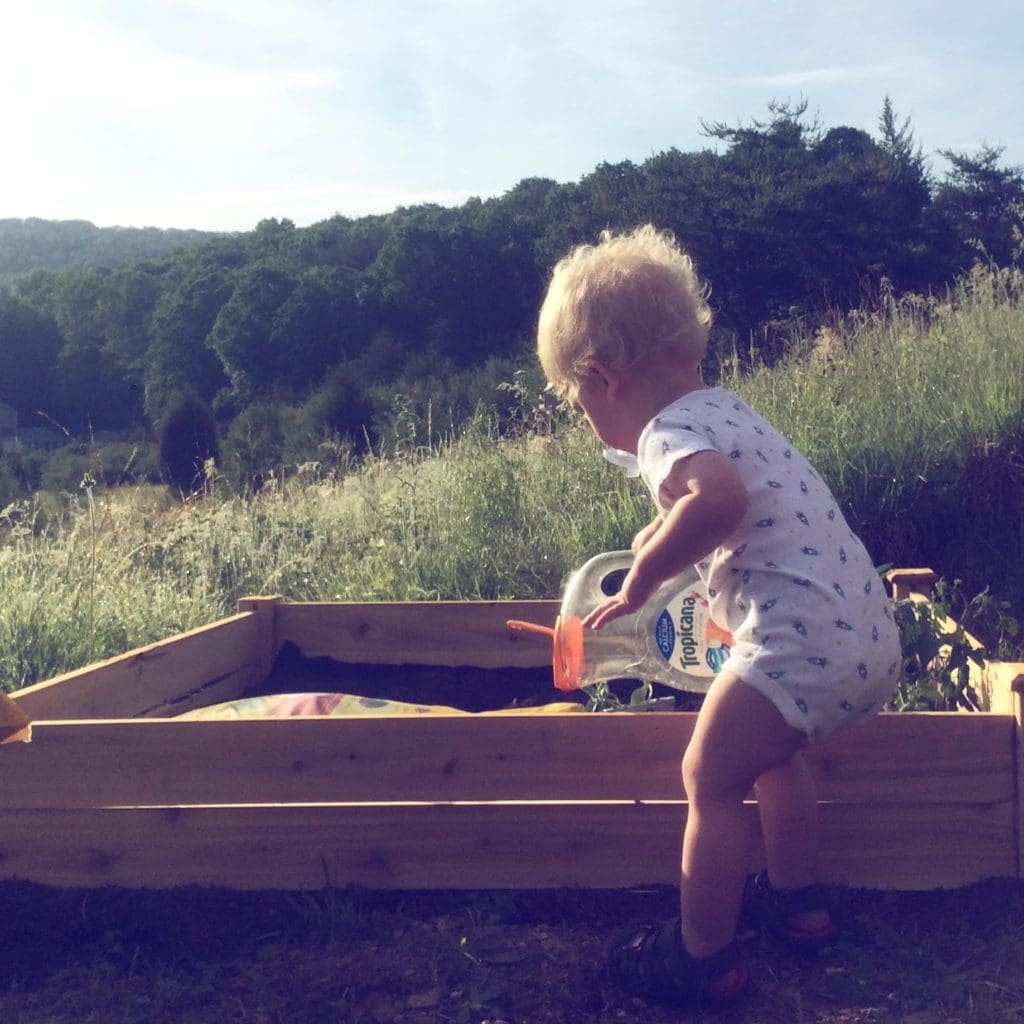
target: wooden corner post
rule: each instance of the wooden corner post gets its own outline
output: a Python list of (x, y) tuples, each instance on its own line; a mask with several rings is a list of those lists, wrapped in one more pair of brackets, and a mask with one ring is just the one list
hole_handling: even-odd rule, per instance
[(254, 614), (256, 642), (254, 648), (256, 654), (253, 683), (270, 675), (277, 652), (277, 608), (281, 601), (280, 596), (258, 596), (238, 599), (238, 613), (250, 613)]
[(892, 587), (892, 596), (894, 600), (905, 600), (915, 593), (927, 597), (931, 596), (932, 588), (938, 576), (931, 568), (897, 568), (889, 570), (886, 574), (886, 578)]

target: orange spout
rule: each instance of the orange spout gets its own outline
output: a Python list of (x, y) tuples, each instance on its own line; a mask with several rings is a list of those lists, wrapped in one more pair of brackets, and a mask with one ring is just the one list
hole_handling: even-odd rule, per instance
[(582, 620), (572, 616), (565, 617), (559, 616), (554, 628), (519, 620), (507, 620), (507, 627), (512, 630), (532, 633), (549, 637), (553, 640), (552, 661), (555, 688), (565, 691), (577, 689), (581, 686), (584, 667), (584, 636)]

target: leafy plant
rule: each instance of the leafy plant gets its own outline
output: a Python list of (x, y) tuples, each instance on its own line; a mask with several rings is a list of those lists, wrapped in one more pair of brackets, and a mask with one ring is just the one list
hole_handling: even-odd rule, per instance
[(650, 683), (641, 681), (631, 692), (628, 701), (624, 702), (612, 688), (608, 682), (600, 682), (589, 685), (582, 688), (587, 697), (585, 710), (595, 712), (630, 710), (641, 709), (651, 701), (654, 689)]
[[(980, 699), (972, 683), (971, 670), (973, 666), (980, 670), (991, 657), (1005, 647), (1008, 638), (1016, 636), (1019, 624), (1007, 613), (1008, 604), (992, 598), (986, 589), (969, 600), (964, 597), (959, 579), (951, 585), (941, 578), (935, 585), (932, 601), (928, 602), (910, 597), (893, 602), (893, 614), (899, 630), (903, 662), (900, 680), (893, 699), (895, 709), (901, 711), (930, 710), (935, 711), (980, 710)], [(978, 646), (967, 633), (966, 625), (976, 621), (986, 622), (995, 630), (996, 642), (988, 646)]]

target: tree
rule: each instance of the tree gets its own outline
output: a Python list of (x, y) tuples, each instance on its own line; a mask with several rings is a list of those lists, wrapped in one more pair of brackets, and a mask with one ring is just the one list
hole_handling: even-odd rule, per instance
[(182, 392), (173, 398), (158, 428), (158, 445), (161, 468), (171, 489), (184, 499), (202, 490), (208, 481), (207, 466), (210, 461), (218, 463), (220, 455), (217, 425), (210, 406), (194, 392)]
[(983, 145), (974, 156), (943, 149), (940, 154), (953, 165), (936, 191), (935, 206), (951, 223), (962, 242), (961, 255), (962, 265), (968, 265), (981, 254), (1001, 265), (1007, 265), (1020, 256), (1021, 241), (1024, 236), (1024, 166), (998, 167), (1004, 148)]
[(897, 116), (889, 96), (885, 96), (879, 119), (880, 145), (890, 161), (890, 172), (893, 178), (902, 184), (910, 202), (918, 205), (928, 200), (928, 179), (921, 148), (916, 142), (909, 118), (905, 118), (902, 124), (897, 125)]
[(304, 404), (301, 414), (313, 435), (327, 436), (334, 434), (349, 438), (356, 450), (364, 450), (373, 416), (373, 406), (368, 394), (368, 388), (359, 368), (348, 363), (339, 365), (329, 372), (323, 382)]
[(264, 399), (274, 394), (282, 377), (288, 374), (290, 360), (288, 350), (271, 342), (277, 312), (295, 290), (297, 283), (287, 267), (275, 259), (267, 259), (250, 265), (238, 273), (230, 298), (221, 307), (209, 333), (208, 343), (220, 359), (224, 372), (231, 384), (237, 404), (243, 406), (258, 398)]
[(124, 385), (123, 393), (126, 403), (126, 413), (134, 424), (143, 420), (144, 374), (152, 332), (152, 319), (164, 282), (162, 269), (152, 264), (132, 264), (113, 271), (107, 278), (97, 300), (97, 319), (102, 326), (103, 340), (101, 354)]
[(65, 341), (54, 318), (14, 296), (0, 292), (0, 398), (18, 412), (20, 425), (39, 425), (38, 412), (57, 417), (55, 381), (53, 370)]
[[(921, 287), (935, 267), (923, 236), (928, 202), (927, 179), (908, 124), (898, 126), (890, 103), (883, 108), (881, 143), (856, 129), (842, 128), (823, 133), (817, 122), (805, 122), (807, 104), (770, 103), (770, 118), (733, 128), (719, 122), (704, 125), (709, 136), (727, 144), (725, 152), (680, 153), (674, 150), (651, 158), (644, 166), (648, 182), (647, 208), (657, 224), (674, 231), (696, 260), (699, 272), (712, 286), (711, 300), (721, 323), (738, 333), (742, 349), (753, 338), (768, 358), (787, 339), (794, 317), (815, 316), (832, 307), (846, 308), (858, 302), (865, 289), (885, 275), (900, 288)], [(777, 339), (767, 327), (780, 322)]]
[(176, 271), (176, 279), (164, 290), (156, 304), (152, 320), (152, 338), (147, 354), (144, 375), (144, 402), (146, 413), (153, 422), (161, 419), (173, 395), (180, 391), (192, 391), (209, 404), (228, 382), (221, 362), (205, 341), (223, 305), (229, 298), (233, 288), (233, 276), (230, 268), (207, 256)]
[(305, 271), (289, 296), (277, 309), (272, 319), (269, 343), (278, 370), (273, 391), (285, 398), (301, 398), (344, 358), (357, 353), (367, 342), (367, 325), (357, 295), (359, 277), (356, 272), (341, 267), (314, 267)]

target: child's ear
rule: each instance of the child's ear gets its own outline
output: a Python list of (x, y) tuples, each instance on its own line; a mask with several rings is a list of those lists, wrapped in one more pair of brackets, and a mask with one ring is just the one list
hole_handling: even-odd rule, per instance
[(605, 388), (608, 399), (614, 399), (619, 394), (621, 379), (621, 375), (602, 362), (592, 359), (587, 365), (588, 372), (596, 377)]

